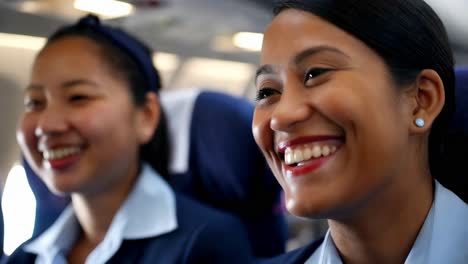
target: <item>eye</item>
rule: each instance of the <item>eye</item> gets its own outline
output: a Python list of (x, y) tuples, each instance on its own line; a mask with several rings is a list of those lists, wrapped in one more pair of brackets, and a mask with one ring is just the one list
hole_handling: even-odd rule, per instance
[(310, 81), (311, 81), (315, 78), (319, 77), (321, 75), (330, 71), (330, 69), (320, 68), (314, 68), (307, 71), (307, 72), (304, 79), (304, 83), (306, 83), (306, 84)]
[(27, 111), (31, 111), (36, 110), (43, 106), (44, 103), (43, 100), (31, 98), (25, 98), (24, 103), (25, 108)]
[(279, 91), (275, 90), (276, 89), (265, 87), (267, 88), (261, 88), (257, 91), (256, 100), (258, 102), (264, 99), (266, 99), (276, 94), (279, 94)]
[(77, 94), (78, 95), (73, 95), (69, 97), (69, 100), (72, 102), (80, 102), (85, 101), (89, 99), (89, 96), (85, 95)]

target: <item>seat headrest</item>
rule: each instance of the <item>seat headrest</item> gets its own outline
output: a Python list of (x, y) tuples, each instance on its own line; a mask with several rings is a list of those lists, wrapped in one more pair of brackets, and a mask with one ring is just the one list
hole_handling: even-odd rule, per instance
[(456, 111), (454, 117), (453, 125), (453, 129), (457, 130), (458, 132), (463, 134), (468, 135), (468, 66), (463, 67), (457, 67), (455, 70), (455, 89)]
[(251, 210), (261, 211), (262, 207), (271, 206), (263, 209), (271, 212), (273, 206), (279, 197), (280, 190), (253, 138), (251, 127), (254, 105), (244, 98), (228, 95), (223, 93), (207, 91), (171, 91), (161, 93), (161, 100), (167, 115), (170, 133), (172, 155), (170, 163), (171, 184), (177, 189), (190, 194), (201, 200), (221, 209), (232, 211), (238, 211), (241, 207), (244, 212)]
[(455, 70), (455, 111), (453, 121), (448, 131), (449, 137), (445, 146), (445, 158), (442, 176), (444, 177), (438, 179), (443, 185), (455, 193), (468, 204), (468, 167), (466, 164), (466, 158), (468, 155), (468, 67), (457, 67)]

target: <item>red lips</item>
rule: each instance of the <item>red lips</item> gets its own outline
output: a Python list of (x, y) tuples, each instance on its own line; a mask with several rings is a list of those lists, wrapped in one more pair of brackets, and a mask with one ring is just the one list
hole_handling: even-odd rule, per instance
[(80, 156), (81, 155), (78, 154), (69, 156), (59, 159), (47, 160), (46, 162), (51, 165), (50, 166), (50, 167), (55, 170), (62, 170), (67, 168), (68, 167), (72, 166), (75, 162), (79, 160)]
[[(304, 162), (301, 166), (293, 166), (285, 164), (284, 160), (282, 160), (283, 167), (285, 172), (287, 176), (292, 177), (297, 177), (308, 174), (314, 171), (319, 168), (325, 163), (332, 158), (334, 158), (334, 153), (333, 155), (318, 157), (320, 158), (313, 158), (309, 160)], [(312, 136), (302, 137), (286, 141), (279, 142), (277, 145), (277, 151), (281, 154), (285, 153), (286, 149), (289, 147), (308, 144), (316, 142), (330, 141), (339, 142), (339, 145), (343, 144), (345, 138), (341, 136), (319, 135), (321, 136)]]

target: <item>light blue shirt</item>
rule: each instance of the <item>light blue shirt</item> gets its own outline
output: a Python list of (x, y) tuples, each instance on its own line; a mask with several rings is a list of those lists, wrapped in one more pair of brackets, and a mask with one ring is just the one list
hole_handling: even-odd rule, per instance
[[(405, 264), (464, 264), (468, 263), (468, 205), (465, 203), (456, 195), (436, 181), (435, 184), (435, 191), (434, 202), (413, 246), (405, 261)], [(307, 264), (342, 264), (337, 250), (329, 231), (325, 235), (324, 240), (320, 246), (305, 263)]]
[[(172, 231), (177, 228), (176, 210), (175, 197), (172, 189), (149, 165), (144, 164), (136, 183), (126, 200), (116, 214), (103, 240), (88, 256), (85, 263), (88, 264), (94, 264), (105, 263), (116, 253), (124, 239), (140, 239), (158, 236)], [(63, 264), (67, 263), (66, 256), (78, 238), (80, 227), (72, 206), (68, 206), (53, 225), (37, 238), (29, 243), (24, 248), (26, 252), (37, 254), (36, 264)]]

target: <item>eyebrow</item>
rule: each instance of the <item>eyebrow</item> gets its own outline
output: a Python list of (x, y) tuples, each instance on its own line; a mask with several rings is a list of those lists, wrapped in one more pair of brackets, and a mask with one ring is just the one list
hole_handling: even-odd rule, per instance
[[(329, 46), (325, 45), (320, 45), (322, 46), (319, 46), (308, 48), (302, 51), (293, 57), (292, 62), (294, 65), (298, 65), (302, 63), (305, 59), (316, 54), (324, 52), (332, 52), (341, 56), (346, 57), (346, 59), (350, 59), (351, 57), (344, 52), (334, 47)], [(276, 71), (273, 66), (269, 64), (266, 64), (261, 66), (257, 69), (255, 77), (255, 82), (261, 74), (272, 74), (276, 73)]]
[(256, 81), (260, 75), (265, 74), (274, 74), (276, 72), (273, 67), (272, 65), (267, 64), (259, 67), (256, 72), (255, 79)]
[(83, 85), (98, 86), (96, 82), (90, 80), (82, 79), (73, 79), (75, 80), (70, 80), (65, 82), (61, 84), (61, 87), (66, 88), (70, 88), (74, 86)]
[(28, 92), (29, 91), (38, 91), (43, 90), (43, 86), (35, 84), (32, 84), (28, 85), (24, 91), (24, 93)]
[[(75, 86), (82, 85), (98, 86), (97, 83), (94, 82), (89, 80), (81, 79), (73, 79), (75, 80), (70, 80), (65, 82), (61, 84), (61, 87), (65, 88), (70, 88)], [(44, 89), (44, 87), (42, 85), (38, 84), (31, 84), (27, 86), (25, 92), (32, 91), (39, 91)]]
[(324, 52), (331, 52), (347, 58), (348, 59), (350, 59), (350, 56), (345, 53), (337, 48), (325, 45), (320, 45), (322, 46), (319, 46), (308, 48), (302, 51), (295, 56), (294, 57), (292, 61), (293, 64), (298, 65), (302, 63), (305, 59), (316, 54)]

